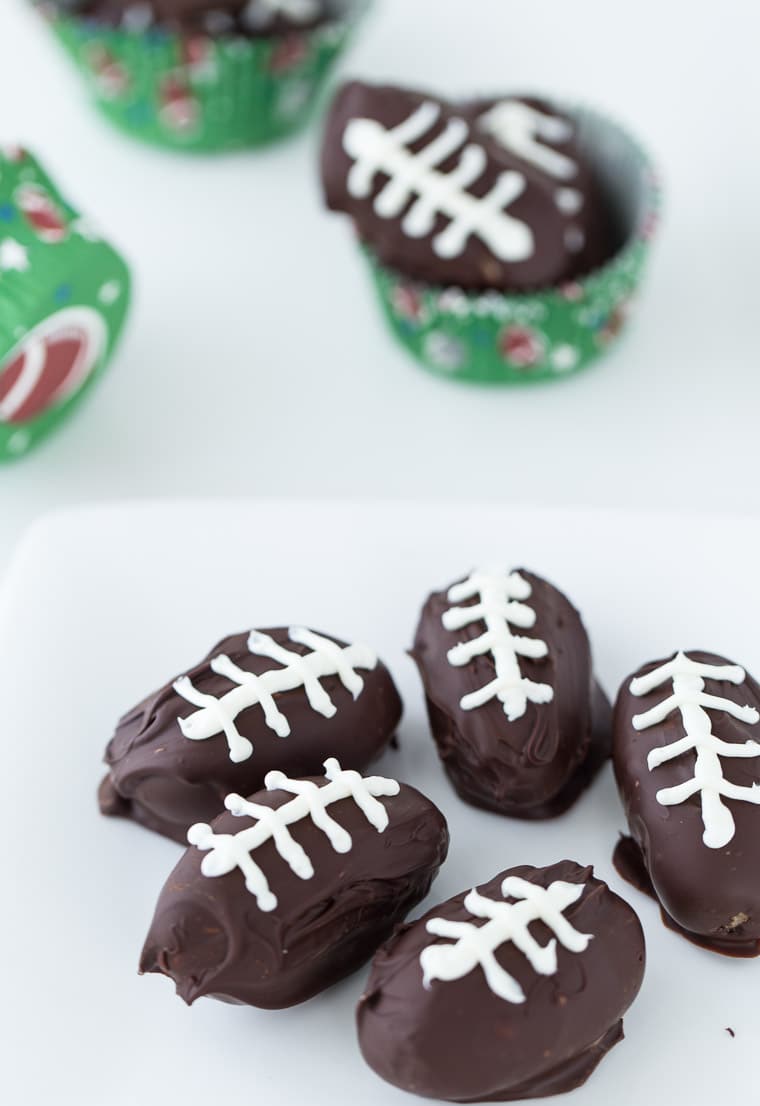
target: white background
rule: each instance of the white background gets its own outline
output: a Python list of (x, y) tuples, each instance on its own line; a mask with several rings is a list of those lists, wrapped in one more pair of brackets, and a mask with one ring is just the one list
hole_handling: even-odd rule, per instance
[(322, 212), (315, 170), (318, 129), (270, 152), (196, 161), (143, 148), (112, 132), (90, 111), (75, 73), (23, 0), (0, 0), (0, 138), (21, 141), (40, 154), (61, 185), (123, 247), (134, 267), (138, 295), (127, 336), (107, 378), (69, 427), (33, 457), (0, 471), (0, 568), (23, 525), (46, 507), (96, 498), (224, 494), (483, 498), (538, 503), (674, 506), (755, 512), (760, 502), (756, 439), (759, 392), (757, 331), (760, 169), (758, 134), (760, 8), (751, 0), (635, 0), (377, 0), (376, 11), (340, 72), (428, 85), (445, 93), (532, 89), (587, 99), (629, 123), (657, 156), (667, 187), (666, 212), (638, 322), (619, 352), (587, 375), (548, 386), (495, 392), (438, 382), (407, 360), (384, 331), (346, 221)]

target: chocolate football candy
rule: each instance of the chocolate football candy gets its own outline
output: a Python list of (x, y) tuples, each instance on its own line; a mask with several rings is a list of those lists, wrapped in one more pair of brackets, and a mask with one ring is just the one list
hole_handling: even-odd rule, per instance
[(359, 1041), (366, 1062), (385, 1080), (415, 1094), (456, 1102), (507, 1101), (551, 1095), (574, 1089), (586, 1081), (605, 1054), (623, 1038), (622, 1018), (641, 988), (646, 950), (640, 923), (634, 911), (587, 868), (567, 860), (547, 868), (515, 867), (478, 888), (459, 894), (398, 931), (377, 953), (357, 1013)]
[(268, 773), (277, 767), (296, 777), (319, 773), (326, 756), (337, 756), (346, 768), (363, 769), (390, 743), (401, 717), (402, 704), (390, 673), (368, 646), (350, 645), (303, 628), (275, 629), (234, 635), (223, 640), (195, 668), (148, 697), (121, 719), (105, 753), (109, 771), (100, 788), (99, 799), (103, 814), (128, 817), (184, 844), (189, 825), (216, 817), (230, 791), (248, 795), (261, 788)]
[(431, 594), (422, 612), (412, 653), (423, 679), (431, 728), (443, 764), (461, 798), (476, 805), (508, 815), (533, 820), (563, 813), (591, 781), (610, 753), (610, 706), (593, 676), (589, 638), (578, 613), (561, 592), (538, 576), (521, 569), (513, 572), (477, 571), (450, 588)]
[(48, 175), (28, 152), (14, 146), (0, 148), (0, 461), (20, 457), (61, 424), (78, 405), (109, 360), (122, 329), (130, 302), (130, 276), (125, 262), (97, 233), (91, 224), (64, 199)]
[(332, 106), (323, 147), (322, 174), (328, 207), (351, 215), (361, 236), (381, 262), (407, 277), (441, 286), (512, 291), (551, 287), (576, 279), (612, 256), (620, 244), (608, 206), (578, 140), (578, 127), (570, 117), (544, 101), (513, 96), (460, 103), (400, 88), (352, 82), (344, 87)]
[(430, 801), (413, 788), (382, 777), (362, 778), (358, 772), (342, 770), (335, 758), (325, 761), (326, 778), (291, 780), (280, 771), (268, 774), (265, 790), (246, 800), (237, 795), (227, 796), (226, 811), (210, 825), (194, 825), (187, 836), (192, 844), (171, 874), (161, 894), (141, 958), (140, 971), (165, 974), (174, 980), (177, 992), (189, 1005), (203, 995), (273, 1009), (301, 1003), (357, 969), (426, 894), (448, 850), (448, 833), (444, 817)]
[(624, 681), (616, 703), (614, 719), (614, 769), (632, 837), (622, 839), (614, 856), (621, 875), (659, 900), (664, 922), (701, 946), (737, 956), (760, 955), (760, 884), (757, 843), (760, 825), (760, 685), (739, 666), (712, 652), (679, 652), (671, 660), (648, 663)]

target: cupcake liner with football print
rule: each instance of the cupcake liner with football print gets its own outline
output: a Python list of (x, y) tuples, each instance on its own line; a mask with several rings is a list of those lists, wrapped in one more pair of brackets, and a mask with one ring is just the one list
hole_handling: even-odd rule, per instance
[(126, 263), (66, 201), (33, 157), (19, 148), (0, 148), (0, 461), (21, 457), (66, 419), (106, 366), (123, 325), (129, 304), (130, 279)]
[(491, 384), (522, 383), (560, 377), (587, 367), (614, 345), (632, 313), (658, 220), (661, 197), (658, 181), (650, 160), (636, 141), (609, 119), (585, 108), (568, 111), (576, 118), (586, 151), (610, 197), (618, 204), (617, 216), (624, 231), (624, 244), (614, 257), (601, 268), (580, 279), (552, 289), (528, 293), (474, 292), (415, 282), (380, 264), (370, 247), (364, 249), (383, 308), (392, 329), (405, 348), (425, 367), (444, 377)]
[(346, 45), (367, 4), (367, 0), (346, 0), (345, 16), (310, 30), (263, 38), (250, 38), (235, 34), (181, 33), (157, 26), (139, 31), (110, 27), (96, 21), (64, 12), (54, 0), (38, 0), (38, 7), (85, 78), (94, 101), (113, 125), (153, 145), (201, 153), (262, 145), (298, 131), (309, 119), (332, 67)]

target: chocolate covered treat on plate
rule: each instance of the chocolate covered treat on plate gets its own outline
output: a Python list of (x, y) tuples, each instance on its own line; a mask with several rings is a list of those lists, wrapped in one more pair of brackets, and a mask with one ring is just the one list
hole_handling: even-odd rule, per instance
[(281, 771), (268, 774), (265, 790), (246, 800), (237, 794), (226, 797), (227, 810), (211, 823), (193, 826), (188, 835), (192, 845), (171, 874), (161, 894), (141, 958), (140, 972), (162, 973), (174, 981), (178, 994), (189, 1004), (204, 995), (270, 1009), (286, 1007), (305, 1001), (357, 969), (427, 893), (448, 849), (447, 822), (435, 805), (413, 788), (389, 779), (342, 770), (337, 760), (329, 758), (322, 779), (288, 779)]
[[(569, 109), (543, 97), (512, 95), (460, 102), (394, 86), (374, 86), (355, 81), (345, 85), (333, 103), (323, 143), (322, 178), (327, 207), (350, 216), (370, 263), (386, 313), (398, 337), (427, 367), (464, 379), (506, 381), (562, 374), (587, 363), (612, 336), (611, 318), (623, 320), (646, 253), (642, 243), (652, 232), (658, 200), (651, 173), (639, 148), (617, 126), (587, 110)], [(595, 342), (594, 328), (602, 320), (603, 338)]]
[(611, 708), (593, 673), (590, 642), (578, 612), (558, 589), (534, 574), (522, 569), (514, 571), (475, 571), (465, 579), (430, 596), (423, 608), (412, 652), (424, 683), (431, 729), (443, 764), (460, 797), (473, 804), (507, 815), (529, 819), (548, 818), (565, 812), (588, 785), (610, 754)]
[(659, 900), (664, 923), (703, 947), (735, 956), (760, 955), (760, 878), (758, 871), (760, 828), (760, 685), (743, 668), (712, 652), (691, 651), (645, 665), (624, 681), (616, 703), (614, 721), (614, 767), (632, 837), (621, 838), (615, 853), (615, 863), (622, 876)]
[(267, 774), (277, 768), (295, 777), (319, 773), (326, 756), (337, 756), (346, 769), (364, 769), (392, 741), (403, 707), (390, 673), (368, 646), (352, 645), (304, 628), (281, 628), (233, 635), (220, 642), (198, 665), (149, 696), (121, 719), (105, 753), (109, 771), (100, 788), (99, 799), (102, 813), (127, 817), (184, 844), (189, 825), (216, 817), (230, 791), (248, 795), (262, 788)]
[(644, 974), (645, 948), (641, 926), (635, 912), (587, 868), (565, 860), (548, 868), (515, 867), (476, 889), (459, 894), (398, 931), (377, 954), (357, 1014), (359, 1041), (366, 1062), (386, 1081), (415, 1094), (455, 1102), (510, 1101), (547, 1096), (573, 1090), (585, 1082), (608, 1051), (623, 1038), (623, 1016), (637, 996)]

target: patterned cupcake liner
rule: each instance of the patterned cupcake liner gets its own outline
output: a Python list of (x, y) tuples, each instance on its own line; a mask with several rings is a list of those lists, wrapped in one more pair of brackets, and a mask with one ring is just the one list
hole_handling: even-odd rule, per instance
[(68, 417), (106, 367), (126, 318), (130, 294), (130, 276), (125, 262), (63, 198), (53, 183), (32, 156), (19, 148), (0, 149), (0, 461), (16, 459), (29, 451)]
[(658, 222), (662, 192), (651, 162), (639, 144), (625, 131), (605, 117), (587, 108), (567, 109), (578, 121), (582, 140), (609, 195), (617, 197), (619, 219), (626, 230), (624, 247), (606, 265), (585, 277), (553, 289), (524, 294), (478, 293), (414, 282), (382, 265), (368, 246), (364, 249), (384, 311), (396, 338), (425, 367), (448, 378), (491, 384), (512, 384), (557, 378), (587, 367), (614, 345), (632, 314)]
[(263, 145), (296, 132), (309, 120), (331, 69), (368, 6), (367, 0), (347, 0), (345, 17), (307, 32), (257, 39), (233, 35), (184, 34), (156, 27), (141, 32), (115, 28), (61, 11), (54, 0), (34, 0), (62, 44), (84, 76), (95, 103), (114, 126), (146, 142), (166, 148), (203, 153)]

